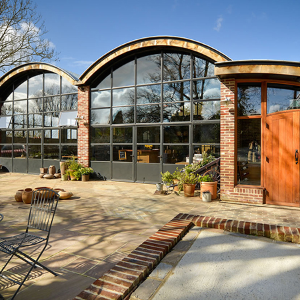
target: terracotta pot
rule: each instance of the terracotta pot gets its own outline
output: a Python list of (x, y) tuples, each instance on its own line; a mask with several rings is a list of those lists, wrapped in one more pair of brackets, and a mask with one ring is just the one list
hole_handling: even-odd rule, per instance
[(178, 186), (179, 180), (178, 179), (174, 179), (173, 181), (174, 185), (176, 184), (178, 185), (173, 187), (175, 188), (173, 190), (177, 192), (179, 191), (179, 187)]
[(194, 197), (195, 188), (195, 184), (183, 184), (184, 196), (187, 197)]
[(50, 165), (52, 166), (49, 166), (49, 174), (54, 175), (56, 173), (56, 169), (54, 165)]
[(26, 204), (31, 204), (31, 202), (33, 191), (31, 188), (25, 188), (27, 189), (23, 190), (22, 195), (22, 201)]
[(45, 177), (43, 176), (47, 174), (44, 173), (40, 173), (39, 177), (41, 178)]
[(57, 188), (53, 190), (58, 193), (61, 192), (66, 192), (64, 191), (66, 190)]
[(55, 176), (51, 174), (47, 174), (42, 177), (48, 179), (53, 179), (54, 177)]
[(65, 162), (60, 162), (60, 165), (61, 175), (64, 175), (66, 170), (66, 167)]
[(48, 172), (48, 168), (40, 168), (40, 173), (42, 173), (46, 174)]
[(71, 181), (76, 181), (76, 177), (74, 175), (70, 175)]
[(67, 181), (68, 179), (68, 175), (65, 174), (61, 176), (61, 180), (63, 181)]
[(85, 181), (83, 182), (89, 181), (89, 174), (85, 175), (82, 175), (82, 181)]
[[(211, 194), (211, 199), (213, 200), (217, 198), (217, 181), (213, 182), (201, 182), (201, 193), (206, 192), (204, 191), (209, 191)], [(201, 197), (202, 199), (202, 196)]]
[(61, 191), (57, 193), (60, 195), (60, 199), (65, 200), (63, 199), (68, 199), (73, 196), (73, 193), (71, 192)]
[(22, 202), (22, 192), (25, 190), (18, 190), (15, 195), (15, 200), (18, 202)]
[[(37, 192), (42, 195), (46, 192), (43, 191), (43, 192), (39, 190), (46, 189), (53, 189), (50, 187), (38, 187), (33, 189), (35, 190), (33, 191), (39, 191)], [(53, 192), (49, 193), (49, 196), (52, 197), (53, 193), (51, 193)]]
[(54, 176), (56, 178), (61, 178), (61, 173), (55, 173)]

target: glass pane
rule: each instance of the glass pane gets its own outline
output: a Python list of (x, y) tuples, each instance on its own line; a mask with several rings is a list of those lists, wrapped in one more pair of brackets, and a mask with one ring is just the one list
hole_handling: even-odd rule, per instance
[(14, 143), (27, 143), (27, 132), (25, 131), (14, 131)]
[(61, 143), (76, 143), (77, 145), (77, 129), (67, 129), (63, 128), (62, 130), (61, 128)]
[(91, 151), (90, 155), (91, 157), (91, 161), (110, 161), (110, 146), (108, 145), (93, 145), (95, 146), (91, 146)]
[(111, 88), (111, 74), (109, 73), (97, 86), (96, 88), (99, 89), (104, 89)]
[(44, 100), (44, 110), (45, 112), (54, 111), (60, 111), (60, 97), (45, 97)]
[(208, 124), (203, 124), (195, 125), (193, 126), (194, 130), (193, 137), (193, 143), (220, 143), (220, 123), (216, 123), (214, 124), (210, 123)]
[(59, 130), (45, 130), (44, 133), (44, 143), (53, 143), (58, 144), (59, 142)]
[(238, 96), (238, 116), (260, 115), (261, 113), (261, 85), (256, 83), (252, 84), (253, 83), (247, 83), (243, 84), (238, 84), (238, 90), (237, 88)]
[(164, 126), (164, 143), (188, 143), (189, 141), (189, 126)]
[(190, 55), (188, 55), (180, 53), (164, 53), (163, 58), (164, 62), (163, 63), (163, 77), (164, 81), (171, 81), (176, 80), (189, 79), (190, 77)]
[(64, 159), (69, 159), (73, 157), (73, 156), (77, 157), (77, 145), (64, 145), (63, 147), (62, 145), (61, 152), (61, 158)]
[[(158, 127), (148, 126), (150, 127), (137, 127), (137, 142), (140, 143), (146, 143), (150, 144), (155, 143), (160, 143), (160, 127), (156, 126)], [(156, 149), (156, 146), (155, 147)]]
[(75, 93), (79, 90), (78, 89), (77, 87), (72, 85), (68, 80), (63, 77), (62, 78), (62, 92), (63, 94), (68, 93)]
[(132, 143), (132, 127), (114, 127), (113, 130), (113, 143)]
[(207, 120), (220, 119), (220, 101), (205, 101), (201, 102), (196, 101), (198, 102), (194, 102), (194, 107), (193, 116), (194, 120)]
[[(53, 113), (53, 117), (55, 117), (55, 122), (57, 122), (57, 124), (55, 125), (62, 126), (75, 126), (77, 125), (77, 121), (75, 119), (77, 116), (77, 111), (64, 111), (66, 112), (61, 112), (59, 115), (55, 113), (54, 113)], [(55, 116), (54, 115), (55, 114)]]
[(120, 124), (133, 123), (134, 121), (134, 107), (130, 106), (131, 107), (125, 107), (113, 108), (112, 111), (112, 123), (115, 124)]
[(45, 81), (44, 83), (45, 87), (44, 94), (45, 96), (50, 95), (55, 95), (60, 94), (60, 76), (57, 74), (47, 73), (44, 75)]
[(27, 126), (27, 115), (17, 115), (13, 117), (14, 124), (14, 128), (26, 128)]
[(134, 105), (134, 88), (124, 88), (126, 89), (121, 89), (113, 90), (113, 106)]
[(248, 185), (260, 185), (261, 175), (261, 119), (239, 119), (237, 123), (237, 165), (238, 183)]
[(113, 71), (113, 87), (117, 87), (134, 85), (134, 61), (130, 61), (117, 69)]
[(124, 146), (113, 146), (113, 161), (128, 162), (132, 162), (132, 146), (122, 145)]
[(42, 123), (43, 118), (42, 114), (29, 114), (28, 117), (28, 127), (31, 128), (41, 127), (43, 126)]
[(202, 59), (203, 58), (194, 57), (193, 60), (193, 76), (194, 78), (203, 77), (210, 77), (214, 76), (214, 65), (206, 60)]
[(280, 111), (295, 109), (299, 109), (300, 107), (300, 87), (296, 87), (284, 85), (272, 84), (268, 84), (267, 93), (267, 113), (272, 113)]
[(91, 143), (110, 143), (110, 129), (109, 127), (99, 128), (93, 128), (92, 126), (91, 131)]
[(10, 90), (8, 93), (9, 93), (5, 100), (8, 101), (13, 101), (13, 91), (11, 87)]
[(149, 145), (138, 145), (137, 148), (137, 162), (140, 163), (160, 163), (160, 148), (157, 144), (157, 146)]
[(161, 101), (161, 85), (153, 85), (149, 86), (137, 87), (137, 104), (145, 104), (160, 103)]
[(4, 131), (0, 130), (0, 142), (1, 144), (12, 143), (12, 131)]
[(164, 146), (163, 161), (163, 163), (172, 164), (182, 165), (186, 165), (189, 164), (189, 146), (183, 145), (178, 146), (168, 145), (169, 146)]
[(27, 81), (24, 82), (17, 87), (15, 88), (14, 93), (14, 98), (15, 100), (20, 99), (26, 99), (27, 97)]
[(41, 143), (42, 137), (42, 131), (40, 130), (29, 130), (28, 133), (28, 143)]
[(208, 79), (204, 80), (203, 87), (203, 99), (220, 99), (220, 81), (216, 78), (214, 79)]
[(6, 117), (0, 117), (0, 128), (6, 129), (8, 128), (12, 128), (12, 117), (10, 116)]
[(31, 159), (41, 159), (41, 146), (39, 145), (29, 145), (28, 148), (28, 157)]
[(142, 106), (137, 106), (137, 123), (156, 123), (160, 122), (161, 114), (161, 105), (140, 105)]
[(149, 83), (153, 83), (160, 82), (161, 80), (161, 55), (159, 54), (152, 54), (154, 55), (150, 55), (143, 57), (141, 57), (137, 59), (137, 84)]
[(91, 124), (109, 124), (110, 122), (110, 109), (108, 108), (106, 109), (99, 109), (91, 110)]
[(27, 113), (27, 100), (23, 100), (25, 101), (15, 101), (14, 104), (14, 114), (23, 114)]
[[(60, 114), (64, 114), (63, 113), (55, 112), (51, 113), (48, 113), (44, 114), (44, 127), (52, 127), (72, 125), (76, 124), (76, 123), (75, 119), (68, 119), (67, 117), (62, 119), (61, 117), (60, 119)], [(59, 124), (59, 120), (60, 121), (64, 124), (63, 125)], [(63, 123), (64, 120), (67, 123)], [(77, 115), (77, 111), (75, 114)]]
[(43, 112), (43, 99), (39, 98), (35, 99), (28, 100), (28, 112), (31, 113)]
[(30, 78), (29, 81), (29, 98), (35, 98), (42, 97), (43, 95), (43, 75), (41, 74)]
[(209, 155), (213, 155), (215, 157), (220, 157), (220, 146), (218, 145), (211, 145), (208, 144), (204, 145), (196, 145), (194, 146), (194, 150), (193, 163), (198, 163), (202, 161), (202, 155), (205, 153)]
[(44, 145), (44, 159), (59, 159), (59, 146), (57, 145)]
[(0, 157), (2, 157), (11, 158), (12, 156), (12, 145), (0, 145), (0, 149), (1, 149), (0, 153)]
[(72, 94), (68, 95), (62, 96), (61, 109), (62, 111), (77, 110), (78, 104), (78, 94)]
[(184, 102), (178, 102), (180, 103), (165, 104), (163, 110), (163, 122), (171, 122), (186, 121), (190, 121), (190, 114), (191, 108), (190, 103)]
[(163, 101), (166, 102), (186, 101), (190, 101), (190, 83), (189, 81), (187, 82), (180, 82), (165, 84), (163, 86)]
[(26, 145), (13, 145), (13, 157), (15, 158), (19, 157), (17, 158), (25, 158), (27, 156), (26, 149)]
[(13, 103), (11, 102), (4, 102), (1, 107), (1, 115), (12, 115), (12, 109)]
[(111, 92), (110, 90), (106, 90), (106, 91), (95, 92), (91, 92), (91, 106), (92, 108), (103, 107), (110, 107), (111, 105)]

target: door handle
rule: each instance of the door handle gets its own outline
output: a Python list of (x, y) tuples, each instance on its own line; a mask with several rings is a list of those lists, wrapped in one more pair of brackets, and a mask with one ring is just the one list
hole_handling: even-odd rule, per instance
[(298, 150), (296, 150), (295, 153), (295, 163), (298, 164)]

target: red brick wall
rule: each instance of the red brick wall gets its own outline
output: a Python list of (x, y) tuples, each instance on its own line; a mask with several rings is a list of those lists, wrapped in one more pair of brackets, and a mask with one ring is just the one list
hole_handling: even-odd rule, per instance
[(84, 165), (85, 166), (89, 166), (89, 162), (90, 160), (89, 155), (90, 139), (89, 141), (90, 133), (89, 131), (90, 129), (89, 125), (90, 121), (90, 111), (89, 107), (90, 97), (90, 89), (89, 85), (84, 87), (80, 87), (78, 90), (78, 117), (82, 117), (82, 115), (84, 119), (79, 121), (78, 134), (78, 162)]
[[(221, 82), (221, 122), (220, 126), (221, 134), (220, 140), (221, 146), (220, 153), (221, 151), (221, 166), (220, 170), (221, 180), (221, 186), (220, 194), (221, 200), (255, 203), (263, 203), (263, 189), (261, 188), (242, 186), (235, 186), (235, 114), (235, 79), (223, 79)], [(231, 100), (229, 101), (225, 102), (227, 100)]]

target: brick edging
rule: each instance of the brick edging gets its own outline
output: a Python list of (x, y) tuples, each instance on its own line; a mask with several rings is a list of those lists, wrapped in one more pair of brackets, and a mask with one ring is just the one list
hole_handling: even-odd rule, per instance
[(225, 219), (215, 217), (185, 214), (179, 214), (146, 240), (127, 256), (72, 300), (89, 300), (112, 299), (128, 299), (128, 296), (133, 290), (137, 286), (149, 275), (156, 266), (179, 241), (193, 225), (201, 227), (208, 227), (243, 234), (261, 236), (284, 242), (300, 243), (300, 228), (272, 225), (259, 223)]

